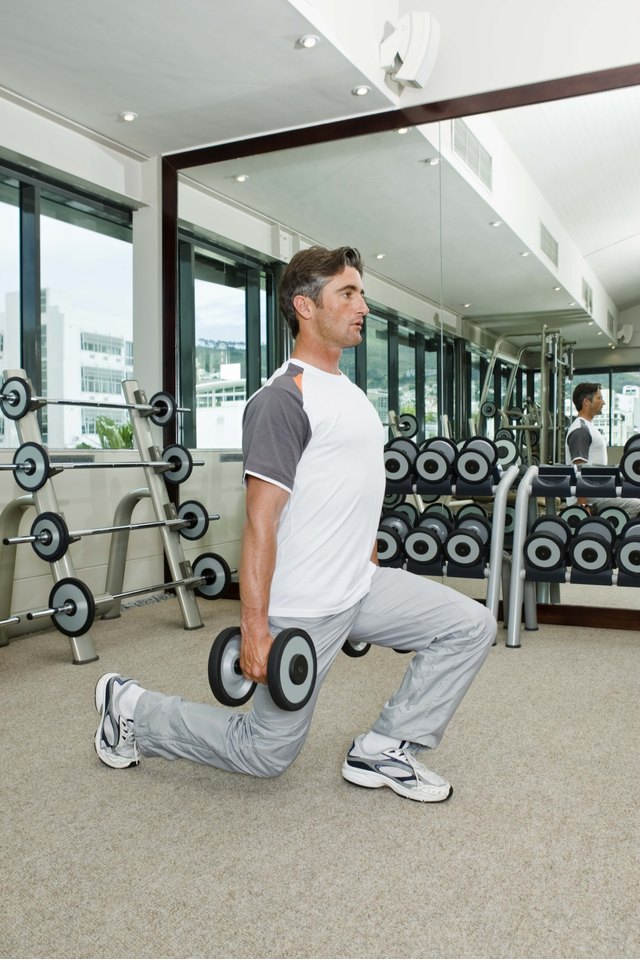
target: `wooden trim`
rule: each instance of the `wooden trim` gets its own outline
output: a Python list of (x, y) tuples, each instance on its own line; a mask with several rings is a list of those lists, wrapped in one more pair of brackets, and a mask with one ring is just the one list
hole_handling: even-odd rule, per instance
[[(576, 626), (588, 628), (590, 633), (595, 630), (615, 629), (637, 631), (640, 623), (640, 610), (620, 608), (606, 608), (567, 604), (538, 604), (536, 608), (538, 624), (553, 624), (565, 626)], [(499, 621), (503, 622), (504, 618), (503, 605), (500, 601), (498, 615)], [(522, 620), (524, 630), (524, 613)], [(536, 631), (525, 631), (530, 634)]]
[(631, 65), (477, 94), (329, 122), (315, 125), (167, 155), (164, 159), (176, 171), (231, 159), (392, 130), (399, 127), (416, 125), (574, 97), (640, 84), (640, 63)]

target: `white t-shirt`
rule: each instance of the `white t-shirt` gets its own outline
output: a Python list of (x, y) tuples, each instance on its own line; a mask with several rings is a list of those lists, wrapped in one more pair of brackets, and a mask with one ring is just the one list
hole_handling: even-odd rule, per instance
[(249, 474), (282, 487), (291, 494), (282, 514), (277, 535), (276, 565), (272, 581), (269, 608), (270, 615), (302, 618), (325, 616), (346, 610), (368, 593), (375, 566), (371, 561), (385, 489), (384, 450), (384, 428), (366, 394), (344, 375), (332, 375), (298, 359), (285, 362), (248, 401), (243, 418), (244, 479)]
[(578, 416), (571, 425), (566, 436), (565, 447), (566, 463), (570, 464), (579, 459), (591, 465), (607, 465), (607, 447), (604, 437), (592, 421)]

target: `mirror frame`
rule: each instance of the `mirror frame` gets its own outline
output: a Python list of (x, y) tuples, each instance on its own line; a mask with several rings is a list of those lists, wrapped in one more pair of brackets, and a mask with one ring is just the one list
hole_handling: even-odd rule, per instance
[[(390, 131), (403, 126), (413, 126), (575, 97), (640, 85), (640, 63), (455, 98), (353, 117), (230, 142), (183, 151), (163, 156), (161, 170), (161, 227), (162, 381), (165, 389), (176, 390), (178, 277), (178, 187), (179, 173), (197, 166), (342, 139)], [(637, 611), (620, 608), (588, 607), (564, 604), (538, 604), (538, 622), (606, 628), (637, 629)], [(176, 442), (175, 424), (165, 428), (165, 443)]]

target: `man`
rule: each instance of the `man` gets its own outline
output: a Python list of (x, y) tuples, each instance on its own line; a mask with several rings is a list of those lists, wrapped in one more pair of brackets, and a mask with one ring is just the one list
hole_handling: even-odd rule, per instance
[[(576, 386), (571, 397), (578, 414), (567, 432), (565, 443), (565, 459), (567, 464), (584, 465), (607, 465), (607, 447), (603, 435), (593, 423), (594, 418), (600, 414), (605, 404), (602, 394), (600, 383), (584, 382)], [(616, 507), (623, 510), (630, 517), (636, 517), (640, 512), (640, 499), (604, 498), (589, 498), (582, 496), (569, 500), (587, 508), (588, 512), (600, 512), (609, 507)]]
[[(488, 609), (442, 585), (397, 569), (379, 568), (376, 557), (376, 535), (384, 493), (383, 428), (367, 396), (338, 370), (342, 350), (360, 344), (367, 307), (362, 286), (363, 266), (358, 251), (347, 246), (331, 251), (315, 246), (295, 255), (286, 269), (280, 289), (280, 304), (296, 342), (293, 355), (247, 403), (243, 425), (244, 481), (246, 488), (246, 513), (240, 569), (241, 615), (241, 666), (244, 676), (258, 683), (248, 714), (212, 705), (200, 705), (148, 691), (118, 674), (106, 674), (97, 682), (95, 702), (101, 717), (94, 744), (101, 760), (112, 767), (129, 767), (143, 757), (187, 758), (228, 770), (266, 777), (279, 775), (292, 763), (305, 742), (319, 690), (346, 637), (415, 653), (398, 690), (387, 702), (371, 731), (354, 738), (341, 770), (346, 780), (367, 788), (388, 787), (403, 797), (426, 802), (445, 801), (453, 790), (448, 782), (418, 762), (416, 751), (437, 746), (448, 723), (488, 653), (497, 627)], [(267, 661), (274, 634), (288, 627), (304, 628), (312, 637), (317, 656), (317, 680), (311, 700), (298, 712), (286, 712), (275, 706), (266, 687)]]

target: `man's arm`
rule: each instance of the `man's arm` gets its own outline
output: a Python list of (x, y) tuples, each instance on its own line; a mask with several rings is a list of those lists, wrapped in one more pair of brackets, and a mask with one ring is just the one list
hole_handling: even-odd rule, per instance
[(288, 490), (248, 474), (246, 481), (246, 518), (243, 532), (242, 553), (239, 573), (241, 606), (241, 631), (242, 635), (240, 665), (244, 676), (255, 682), (265, 683), (267, 678), (267, 659), (273, 640), (269, 631), (268, 614), (270, 591), (276, 560), (276, 536), (281, 515), (289, 497)]

